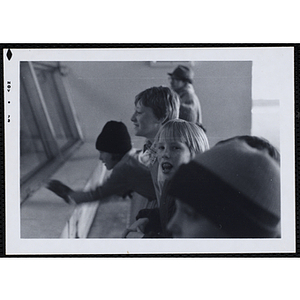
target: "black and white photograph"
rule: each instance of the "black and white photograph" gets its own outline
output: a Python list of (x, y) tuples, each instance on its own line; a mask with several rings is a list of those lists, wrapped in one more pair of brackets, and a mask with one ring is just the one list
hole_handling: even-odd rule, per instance
[(295, 213), (294, 48), (288, 46), (250, 47), (123, 47), (98, 48), (4, 48), (5, 165), (6, 171), (6, 255), (63, 255), (144, 254), (155, 255), (289, 253), (295, 253)]

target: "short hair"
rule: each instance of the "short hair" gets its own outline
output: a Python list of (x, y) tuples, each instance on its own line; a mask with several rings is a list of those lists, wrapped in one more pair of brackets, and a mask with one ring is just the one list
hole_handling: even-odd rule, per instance
[(217, 145), (234, 140), (241, 140), (246, 142), (250, 147), (260, 150), (268, 151), (267, 152), (279, 165), (280, 163), (280, 154), (276, 147), (271, 144), (267, 139), (261, 137), (246, 135), (240, 135), (242, 136), (237, 136), (224, 140), (221, 141), (216, 144)]
[(167, 141), (170, 140), (174, 140), (179, 141), (187, 145), (191, 153), (195, 154), (197, 153), (201, 153), (209, 149), (209, 143), (205, 132), (202, 127), (198, 124), (190, 122), (180, 119), (175, 119), (169, 121), (162, 126), (159, 130), (155, 138), (154, 144), (156, 144), (162, 139)]
[(172, 119), (175, 119), (179, 117), (180, 100), (178, 95), (168, 87), (158, 86), (160, 87), (152, 87), (145, 90), (138, 94), (135, 98), (135, 106), (139, 101), (146, 107), (148, 107), (152, 109), (155, 116), (159, 119), (164, 119), (163, 123), (164, 123)]

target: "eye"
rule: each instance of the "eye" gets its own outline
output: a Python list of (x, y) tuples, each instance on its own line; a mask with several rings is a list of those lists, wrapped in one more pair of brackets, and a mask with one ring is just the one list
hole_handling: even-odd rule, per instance
[(180, 146), (176, 146), (176, 145), (171, 148), (174, 150), (180, 150), (182, 148)]
[(163, 149), (164, 151), (165, 147), (161, 145), (159, 147), (158, 145), (158, 150), (162, 151)]

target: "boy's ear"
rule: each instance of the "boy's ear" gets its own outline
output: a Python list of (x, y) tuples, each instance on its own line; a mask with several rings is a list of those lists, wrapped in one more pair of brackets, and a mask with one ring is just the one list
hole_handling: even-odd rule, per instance
[(122, 158), (124, 155), (122, 154), (111, 154), (111, 159), (116, 162), (119, 162)]
[(196, 155), (197, 154), (193, 151), (190, 151), (191, 155), (191, 159), (194, 159)]

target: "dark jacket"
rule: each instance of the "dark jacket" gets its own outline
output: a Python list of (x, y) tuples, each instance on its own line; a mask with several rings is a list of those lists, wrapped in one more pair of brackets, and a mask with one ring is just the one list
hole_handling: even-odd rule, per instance
[(140, 218), (148, 218), (149, 222), (145, 229), (145, 234), (144, 238), (148, 238), (152, 237), (157, 238), (164, 238), (171, 237), (170, 233), (167, 229), (167, 225), (173, 216), (175, 212), (175, 198), (169, 195), (168, 194), (169, 181), (165, 183), (160, 200), (160, 204), (159, 208), (149, 209), (144, 209), (140, 211), (136, 217), (137, 221)]

